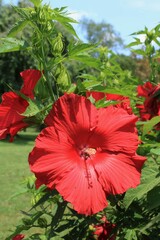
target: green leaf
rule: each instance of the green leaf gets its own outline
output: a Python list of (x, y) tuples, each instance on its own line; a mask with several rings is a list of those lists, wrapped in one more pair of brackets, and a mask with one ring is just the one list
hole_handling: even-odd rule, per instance
[(136, 233), (134, 229), (127, 229), (126, 233), (124, 237), (125, 240), (138, 240)]
[(16, 12), (24, 19), (28, 20), (29, 22), (31, 19), (31, 11), (33, 15), (34, 8), (33, 10), (33, 8), (22, 8), (15, 6), (13, 7)]
[(35, 208), (47, 201), (52, 195), (52, 197), (57, 194), (57, 191), (55, 190), (53, 190), (48, 192), (40, 198), (36, 204), (35, 202), (35, 204), (30, 210), (30, 211)]
[(88, 80), (97, 81), (97, 77), (93, 75), (89, 74), (80, 74), (82, 75), (78, 76), (78, 78)]
[(28, 44), (24, 41), (13, 38), (1, 38), (0, 41), (0, 53), (10, 52), (22, 50), (26, 50), (28, 48)]
[(17, 32), (18, 34), (21, 30), (22, 31), (29, 21), (27, 20), (19, 20), (21, 21), (16, 22), (15, 26), (13, 26), (13, 27), (9, 32), (7, 36), (10, 37), (14, 37), (16, 34), (17, 36)]
[(139, 45), (140, 44), (142, 43), (136, 41), (134, 42), (132, 42), (125, 47), (127, 48)]
[(61, 23), (68, 23), (66, 22), (71, 23), (76, 23), (78, 22), (74, 19), (70, 17), (67, 16), (70, 14), (66, 14), (66, 11), (64, 12), (61, 11), (67, 8), (65, 7), (60, 9), (59, 8), (55, 8), (51, 10), (51, 14), (52, 20), (56, 20)]
[(147, 194), (147, 198), (148, 206), (147, 208), (149, 211), (158, 207), (160, 207), (160, 185), (158, 186), (153, 189)]
[(107, 101), (104, 99), (100, 100), (95, 103), (96, 108), (102, 108), (107, 107), (111, 105), (115, 105), (120, 102), (116, 101), (110, 101), (112, 100)]
[(150, 162), (150, 159), (148, 159), (149, 163), (145, 165), (145, 166), (142, 172), (141, 184), (136, 188), (135, 189), (131, 189), (127, 191), (125, 196), (123, 200), (124, 205), (126, 208), (126, 209), (130, 206), (133, 201), (139, 199), (143, 198), (145, 194), (146, 194), (150, 191), (156, 187), (160, 184), (160, 176), (158, 176), (159, 171), (153, 161)]
[(134, 37), (135, 41), (130, 43), (130, 44), (127, 45), (127, 47), (130, 47), (142, 44), (139, 38), (135, 38)]
[(61, 22), (61, 23), (66, 29), (67, 31), (68, 29), (69, 33), (73, 34), (78, 40), (79, 38), (75, 30), (71, 24), (67, 22)]
[[(67, 204), (67, 202), (63, 201), (62, 203), (60, 202), (57, 203), (58, 206), (57, 207), (53, 218), (52, 219), (52, 224), (51, 222), (52, 228), (52, 229), (56, 229), (63, 217)], [(54, 234), (54, 231), (53, 232)]]
[(40, 110), (38, 106), (37, 106), (35, 102), (34, 102), (30, 99), (26, 100), (28, 101), (29, 105), (24, 113), (21, 114), (26, 117), (30, 117), (34, 116), (40, 112)]
[(87, 80), (83, 82), (82, 83), (83, 85), (86, 89), (90, 90), (94, 87), (100, 85), (100, 82), (99, 81), (91, 80), (87, 81)]
[(67, 90), (68, 95), (69, 94), (75, 92), (76, 88), (76, 84), (71, 84), (69, 88)]
[(144, 50), (140, 49), (135, 49), (137, 50), (132, 50), (133, 52), (139, 55), (146, 56), (146, 52)]
[(136, 32), (135, 32), (129, 35), (132, 35), (130, 36), (134, 35), (138, 35), (145, 34), (147, 32), (143, 30), (141, 30)]
[(43, 0), (29, 0), (35, 5), (33, 6), (39, 7), (41, 5), (42, 1)]
[(92, 44), (91, 44), (81, 43), (83, 44), (79, 44), (75, 46), (69, 46), (69, 55), (71, 56), (72, 54), (72, 56), (80, 53), (81, 52), (87, 51), (92, 49), (95, 48), (96, 45)]
[(160, 122), (160, 116), (155, 116), (157, 117), (154, 117), (150, 120), (144, 123), (143, 130), (143, 136), (147, 134), (148, 132), (152, 130), (154, 126)]
[(160, 148), (156, 148), (156, 149), (153, 148), (149, 151), (153, 154), (158, 155), (160, 156)]
[(73, 59), (81, 62), (87, 65), (88, 66), (92, 67), (100, 69), (98, 68), (100, 68), (100, 64), (101, 64), (99, 60), (92, 57), (88, 55), (83, 54), (81, 55), (77, 55), (69, 57), (71, 59)]
[(146, 229), (150, 229), (156, 222), (160, 222), (160, 212), (159, 214), (152, 218), (146, 226), (141, 229), (142, 232), (146, 230)]
[(97, 87), (93, 87), (92, 90), (97, 91), (103, 92), (106, 93), (117, 94), (125, 96), (129, 96), (128, 91), (128, 89), (122, 88), (124, 89), (110, 88), (106, 88), (103, 86), (95, 86)]

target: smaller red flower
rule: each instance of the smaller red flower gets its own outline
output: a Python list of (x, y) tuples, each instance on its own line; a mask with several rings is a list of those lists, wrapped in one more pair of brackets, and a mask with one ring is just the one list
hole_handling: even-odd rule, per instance
[(138, 94), (138, 96), (141, 96), (145, 98), (144, 103), (145, 104), (137, 104), (137, 107), (139, 110), (141, 120), (145, 121), (150, 119), (156, 116), (160, 116), (160, 84), (159, 84), (156, 86), (155, 86), (149, 82), (146, 82), (143, 86), (139, 85), (137, 88)]
[(126, 110), (129, 114), (132, 114), (132, 109), (130, 105), (130, 101), (128, 97), (117, 94), (103, 93), (104, 92), (89, 91), (91, 92), (87, 92), (86, 95), (88, 98), (91, 94), (92, 96), (95, 100), (96, 101), (100, 100), (104, 98), (106, 99), (104, 100), (111, 101), (117, 101), (117, 104), (115, 105), (114, 106), (118, 108), (122, 108)]
[(100, 224), (94, 226), (96, 230), (95, 230), (93, 234), (97, 236), (98, 238), (96, 239), (101, 240), (108, 240), (106, 239), (114, 240), (116, 239), (116, 235), (114, 234), (113, 236), (112, 234), (114, 227), (115, 229), (115, 224), (112, 224), (108, 222), (105, 216), (102, 219), (103, 222)]
[[(8, 133), (10, 136), (10, 141), (13, 141), (14, 136), (18, 133), (17, 132), (24, 128), (25, 128), (29, 125), (23, 121), (25, 117), (21, 115), (26, 109), (28, 106), (28, 102), (16, 93), (9, 91), (11, 92), (7, 92), (2, 95), (2, 102), (0, 105), (0, 139), (5, 139)], [(31, 99), (34, 97), (33, 92), (35, 86), (37, 82), (40, 78), (42, 73), (38, 70), (30, 69), (24, 71), (20, 73), (24, 81), (23, 87), (20, 91), (20, 93), (24, 94), (26, 96)]]
[(11, 239), (14, 240), (20, 240), (24, 239), (25, 235), (21, 234), (19, 234), (15, 236)]

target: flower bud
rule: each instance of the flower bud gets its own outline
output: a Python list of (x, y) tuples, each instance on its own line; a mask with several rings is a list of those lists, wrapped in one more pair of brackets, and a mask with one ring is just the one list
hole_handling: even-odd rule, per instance
[(63, 48), (62, 34), (60, 33), (58, 33), (58, 36), (52, 40), (52, 53), (55, 55), (60, 54), (62, 52)]

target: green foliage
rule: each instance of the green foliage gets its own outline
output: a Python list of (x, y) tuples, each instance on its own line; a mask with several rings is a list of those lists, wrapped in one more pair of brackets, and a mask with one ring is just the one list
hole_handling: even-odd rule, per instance
[[(14, 8), (8, 5), (2, 5), (0, 8), (0, 53), (1, 51), (0, 58), (0, 70), (1, 74), (0, 81), (0, 95), (6, 91), (8, 91), (10, 87), (16, 90), (19, 90), (21, 85), (22, 85), (22, 81), (19, 73), (25, 69), (34, 68), (36, 64), (35, 61), (29, 52), (26, 50), (28, 46), (26, 41), (30, 36), (30, 31), (28, 27), (23, 29), (28, 22), (18, 20), (18, 15), (15, 11)], [(17, 5), (23, 7), (30, 6), (30, 3), (27, 1), (19, 1)], [(11, 27), (15, 30), (10, 31)], [(7, 70), (5, 69), (9, 69), (9, 75)], [(16, 35), (19, 31), (19, 33), (16, 37)], [(6, 37), (9, 32), (10, 34)], [(5, 40), (4, 39), (5, 36)]]
[[(131, 34), (134, 35), (138, 35), (138, 37), (134, 37), (134, 39), (135, 41), (130, 43), (128, 46), (129, 47), (139, 47), (135, 49), (132, 49), (133, 52), (141, 56), (149, 61), (150, 70), (150, 79), (148, 79), (152, 82), (158, 83), (159, 82), (160, 66), (158, 61), (159, 57), (159, 49), (158, 50), (157, 46), (159, 47), (160, 45), (159, 37), (160, 35), (159, 33), (160, 25), (159, 23), (157, 26), (150, 30), (149, 30), (146, 26), (144, 30), (133, 33)], [(143, 38), (144, 40), (140, 39)]]
[(25, 50), (27, 49), (27, 45), (24, 41), (15, 39), (13, 38), (1, 38), (0, 41), (0, 53), (12, 52), (22, 50), (22, 49)]

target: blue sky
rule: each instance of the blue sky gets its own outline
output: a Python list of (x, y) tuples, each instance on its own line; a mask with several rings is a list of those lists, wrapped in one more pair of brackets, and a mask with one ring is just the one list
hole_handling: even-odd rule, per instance
[[(121, 36), (125, 43), (127, 44), (133, 40), (133, 38), (129, 36), (132, 33), (144, 29), (145, 26), (150, 29), (154, 27), (160, 23), (160, 0), (78, 0), (43, 0), (43, 3), (49, 3), (53, 8), (57, 7), (68, 6), (68, 11), (74, 13), (72, 17), (79, 20), (81, 16), (85, 16), (98, 22), (104, 21), (113, 25), (115, 30), (120, 33)], [(16, 3), (18, 0), (4, 0), (5, 3)], [(79, 34), (78, 25), (76, 28)]]

